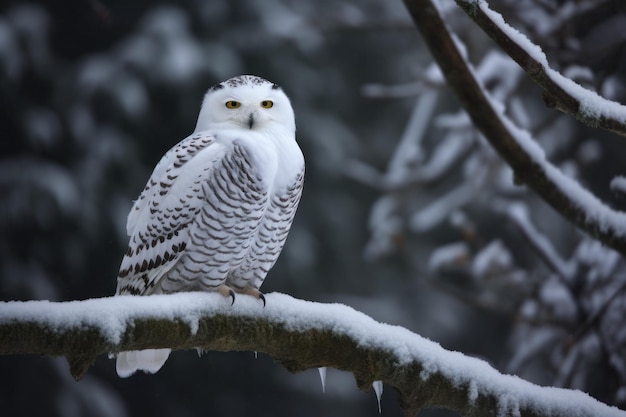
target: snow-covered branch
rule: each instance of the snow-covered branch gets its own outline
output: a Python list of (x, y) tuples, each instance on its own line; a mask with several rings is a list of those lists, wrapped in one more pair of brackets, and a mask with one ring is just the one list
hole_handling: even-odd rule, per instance
[(573, 116), (593, 127), (600, 127), (626, 137), (626, 106), (603, 98), (597, 94), (575, 83), (549, 66), (546, 56), (540, 48), (519, 32), (507, 24), (499, 14), (490, 9), (486, 1), (482, 0), (455, 0), (461, 9), (519, 65), (544, 91), (544, 100), (546, 105)]
[(501, 374), (483, 361), (450, 351), (401, 327), (382, 324), (361, 313), (341, 304), (325, 304), (303, 301), (279, 293), (267, 294), (267, 307), (251, 297), (239, 296), (233, 306), (222, 295), (206, 293), (181, 293), (146, 297), (125, 296), (69, 302), (26, 301), (0, 303), (0, 354), (38, 354), (67, 356), (73, 374), (77, 379), (85, 372), (97, 355), (133, 349), (170, 347), (174, 349), (237, 350), (251, 350), (267, 353), (293, 373), (314, 367), (333, 367), (353, 373), (360, 389), (369, 389), (374, 381), (381, 381), (397, 389), (404, 412), (412, 417), (423, 407), (437, 406), (454, 409), (466, 415), (531, 416), (626, 416), (623, 411), (603, 404), (581, 392), (562, 389), (537, 386), (513, 376)]
[[(528, 185), (565, 218), (603, 243), (626, 255), (626, 214), (610, 208), (574, 180), (566, 176), (547, 159), (543, 151), (530, 136), (527, 132), (518, 128), (504, 115), (502, 105), (488, 96), (485, 89), (477, 79), (471, 67), (464, 57), (457, 42), (448, 30), (435, 4), (430, 0), (405, 0), (406, 5), (431, 52), (446, 78), (448, 84), (455, 93), (474, 124), (514, 171), (516, 181)], [(594, 107), (595, 100), (588, 103), (589, 111)], [(484, 3), (473, 3), (477, 9)], [(605, 106), (614, 110), (614, 106)]]

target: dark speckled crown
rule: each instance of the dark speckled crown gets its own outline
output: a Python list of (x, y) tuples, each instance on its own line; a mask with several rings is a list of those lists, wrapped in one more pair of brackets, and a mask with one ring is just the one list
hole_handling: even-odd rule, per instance
[(253, 86), (257, 86), (265, 84), (271, 84), (271, 89), (282, 89), (278, 85), (267, 80), (261, 77), (253, 75), (240, 75), (229, 79), (213, 86), (208, 91), (216, 91), (223, 88), (227, 86), (232, 87), (237, 87), (247, 85)]

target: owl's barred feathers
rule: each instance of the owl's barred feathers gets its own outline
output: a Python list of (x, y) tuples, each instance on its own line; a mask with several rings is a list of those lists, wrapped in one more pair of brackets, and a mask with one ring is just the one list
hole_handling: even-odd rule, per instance
[[(210, 88), (203, 102), (195, 132), (168, 151), (155, 168), (148, 182), (128, 215), (127, 230), (130, 240), (118, 276), (117, 294), (145, 295), (183, 291), (229, 291), (234, 300), (234, 292), (263, 296), (257, 291), (281, 252), (299, 202), (304, 179), (304, 159), (295, 139), (295, 124), (291, 105), (280, 87), (260, 77), (245, 75), (230, 79)], [(117, 368), (119, 376), (129, 376), (138, 369), (156, 372), (166, 360), (169, 350), (123, 352), (118, 355)], [(226, 102), (237, 102), (236, 108), (227, 108)]]

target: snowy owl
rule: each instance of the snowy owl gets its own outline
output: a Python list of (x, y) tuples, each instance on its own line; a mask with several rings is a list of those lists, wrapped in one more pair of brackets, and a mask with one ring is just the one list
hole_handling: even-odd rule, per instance
[[(194, 132), (169, 150), (156, 166), (147, 184), (128, 215), (127, 230), (130, 240), (118, 274), (116, 294), (146, 295), (190, 291), (215, 291), (235, 301), (236, 294), (246, 294), (256, 297), (265, 305), (265, 298), (259, 289), (282, 250), (301, 196), (304, 173), (304, 158), (295, 138), (294, 113), (288, 98), (279, 86), (260, 77), (242, 74), (209, 88), (205, 95)], [(138, 370), (154, 373), (160, 369), (169, 356), (170, 349), (152, 349), (118, 353), (116, 367), (119, 376), (128, 377)]]

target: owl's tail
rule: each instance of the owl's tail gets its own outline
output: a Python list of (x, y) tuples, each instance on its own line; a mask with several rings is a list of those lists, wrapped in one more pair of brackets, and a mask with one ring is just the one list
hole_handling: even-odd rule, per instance
[(116, 370), (119, 377), (124, 378), (128, 377), (135, 373), (138, 370), (151, 373), (156, 373), (164, 364), (168, 358), (171, 351), (171, 349), (146, 349), (148, 350), (120, 352), (117, 356), (116, 363)]

